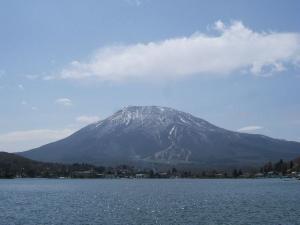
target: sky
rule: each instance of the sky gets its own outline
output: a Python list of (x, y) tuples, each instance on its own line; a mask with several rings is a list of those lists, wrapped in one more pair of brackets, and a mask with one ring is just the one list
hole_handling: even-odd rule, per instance
[(170, 107), (193, 114), (218, 126), (235, 131), (262, 134), (277, 138), (300, 142), (300, 1), (294, 0), (237, 0), (220, 1), (178, 0), (116, 0), (90, 1), (56, 0), (47, 1), (29, 0), (25, 1), (5, 0), (0, 2), (0, 151), (15, 152), (27, 150), (65, 137), (90, 123), (104, 119), (121, 108), (131, 105), (156, 105)]

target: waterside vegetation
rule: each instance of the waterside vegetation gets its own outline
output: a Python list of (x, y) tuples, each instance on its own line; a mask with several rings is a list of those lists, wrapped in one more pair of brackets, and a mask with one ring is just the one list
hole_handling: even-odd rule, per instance
[(269, 162), (262, 167), (251, 171), (239, 169), (227, 170), (192, 170), (181, 169), (173, 167), (168, 169), (161, 170), (154, 168), (147, 168), (142, 169), (127, 165), (123, 165), (112, 167), (96, 166), (83, 163), (67, 164), (51, 163), (47, 163), (35, 161), (10, 153), (0, 152), (0, 178), (243, 178), (284, 177), (289, 177), (300, 178), (300, 159), (296, 159), (288, 162), (281, 160), (275, 163)]

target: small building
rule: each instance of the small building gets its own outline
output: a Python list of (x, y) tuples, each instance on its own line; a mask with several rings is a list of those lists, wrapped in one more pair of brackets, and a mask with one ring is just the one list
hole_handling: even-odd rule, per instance
[(264, 177), (264, 174), (262, 173), (257, 173), (256, 172), (255, 177), (258, 178)]
[(142, 178), (146, 178), (146, 174), (140, 173), (139, 173), (135, 175), (135, 178), (139, 178), (137, 179)]

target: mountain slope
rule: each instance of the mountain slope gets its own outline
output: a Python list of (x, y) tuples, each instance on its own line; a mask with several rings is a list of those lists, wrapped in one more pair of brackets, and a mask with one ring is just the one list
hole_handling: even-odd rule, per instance
[(61, 162), (65, 163), (82, 162), (91, 163), (100, 165), (131, 164), (142, 165), (151, 163), (170, 164), (182, 164), (208, 168), (237, 167), (246, 167), (259, 166), (270, 160), (286, 159), (287, 160), (292, 159), (300, 155), (300, 143), (281, 140), (271, 138), (261, 135), (247, 134), (229, 131), (215, 126), (206, 121), (186, 113), (165, 107), (149, 106), (133, 106), (126, 107), (104, 120), (87, 126), (70, 136), (62, 140), (28, 151), (19, 154), (29, 158), (41, 161)]

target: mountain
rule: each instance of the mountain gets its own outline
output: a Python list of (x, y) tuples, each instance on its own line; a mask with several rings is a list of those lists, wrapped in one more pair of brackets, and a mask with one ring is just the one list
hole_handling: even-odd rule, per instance
[(182, 112), (171, 108), (154, 106), (130, 106), (118, 111), (106, 119), (89, 125), (83, 128), (65, 139), (48, 144), (35, 149), (19, 153), (21, 155), (35, 160), (66, 163), (83, 162), (98, 165), (114, 165), (118, 164), (149, 165), (176, 165), (191, 166), (205, 168), (218, 168), (251, 167), (260, 166), (269, 161), (276, 161), (279, 159), (289, 160), (300, 156), (300, 143), (270, 138), (262, 135), (239, 133), (220, 128), (204, 120), (187, 113)]

